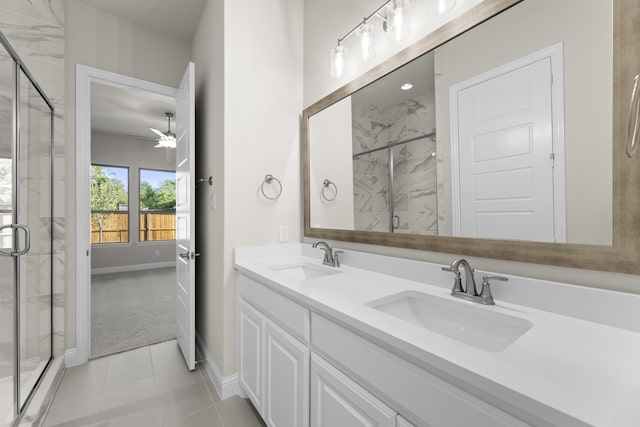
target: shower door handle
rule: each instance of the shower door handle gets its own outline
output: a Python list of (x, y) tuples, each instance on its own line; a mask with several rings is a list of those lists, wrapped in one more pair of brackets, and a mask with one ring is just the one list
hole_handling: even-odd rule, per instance
[(10, 224), (8, 225), (0, 226), (0, 231), (8, 228), (12, 230), (20, 230), (24, 231), (25, 235), (25, 246), (23, 249), (14, 251), (7, 251), (0, 249), (0, 255), (5, 256), (10, 256), (15, 257), (23, 255), (29, 252), (30, 248), (30, 230), (28, 226), (21, 224)]
[(398, 215), (394, 215), (393, 218), (393, 222), (392, 226), (394, 230), (397, 229), (399, 229), (400, 225), (400, 218)]

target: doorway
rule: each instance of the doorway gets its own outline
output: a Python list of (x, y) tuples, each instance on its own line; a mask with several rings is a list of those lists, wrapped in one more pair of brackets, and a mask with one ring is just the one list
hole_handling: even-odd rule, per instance
[[(67, 367), (85, 363), (91, 355), (91, 334), (92, 304), (91, 291), (92, 267), (91, 263), (93, 247), (90, 237), (92, 233), (91, 225), (90, 198), (92, 154), (91, 117), (91, 103), (94, 84), (106, 85), (108, 91), (114, 91), (118, 89), (129, 89), (143, 91), (176, 100), (178, 91), (174, 88), (86, 66), (76, 65), (76, 177), (77, 193), (76, 198), (77, 208), (76, 231), (76, 348), (65, 352)], [(138, 229), (138, 220), (129, 218), (128, 230)], [(163, 129), (166, 120), (161, 117), (162, 122), (152, 127)], [(175, 254), (175, 244), (168, 244), (166, 249)], [(130, 190), (137, 191), (130, 182), (130, 172), (127, 180)], [(108, 274), (122, 273), (116, 269), (106, 270)], [(131, 210), (127, 201), (127, 212), (131, 218)], [(156, 150), (166, 156), (166, 149)], [(155, 145), (154, 141), (146, 140), (146, 144)], [(153, 133), (147, 129), (148, 136), (155, 137)], [(122, 256), (123, 245), (117, 253)], [(131, 250), (135, 249), (136, 244), (130, 244)], [(145, 261), (140, 264), (151, 263)]]
[(175, 170), (175, 144), (174, 123), (176, 102), (174, 98), (135, 88), (116, 88), (95, 82), (91, 86), (91, 154), (90, 185), (91, 229), (91, 359), (176, 338), (175, 252), (176, 179)]

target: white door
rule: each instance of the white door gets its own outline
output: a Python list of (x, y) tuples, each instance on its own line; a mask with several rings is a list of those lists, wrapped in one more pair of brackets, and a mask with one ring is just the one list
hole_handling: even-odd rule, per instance
[(337, 369), (314, 353), (312, 353), (311, 360), (311, 427), (334, 427), (338, 426), (361, 427), (396, 427), (396, 412), (387, 406), (360, 386), (344, 375)]
[(547, 57), (479, 82), (463, 83), (452, 89), (452, 96), (456, 98), (457, 108), (452, 110), (454, 205), (454, 236), (524, 240), (552, 242), (556, 241), (554, 210), (554, 157), (551, 59)]
[(267, 319), (265, 326), (264, 358), (265, 390), (265, 398), (264, 417), (267, 424), (272, 427), (309, 427), (309, 348)]
[(198, 255), (195, 251), (195, 164), (194, 160), (195, 150), (195, 116), (194, 63), (189, 63), (179, 88), (176, 103), (176, 273), (177, 312), (176, 333), (178, 343), (188, 367), (191, 371), (195, 368), (195, 260)]

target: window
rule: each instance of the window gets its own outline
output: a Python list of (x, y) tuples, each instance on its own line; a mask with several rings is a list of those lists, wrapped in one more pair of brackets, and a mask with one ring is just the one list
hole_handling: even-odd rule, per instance
[(175, 240), (176, 230), (175, 226), (176, 194), (176, 181), (175, 172), (171, 171), (165, 171), (144, 169), (140, 169), (140, 241), (164, 241)]
[(101, 165), (91, 165), (90, 186), (91, 221), (91, 244), (120, 243), (129, 241), (128, 183), (129, 168)]

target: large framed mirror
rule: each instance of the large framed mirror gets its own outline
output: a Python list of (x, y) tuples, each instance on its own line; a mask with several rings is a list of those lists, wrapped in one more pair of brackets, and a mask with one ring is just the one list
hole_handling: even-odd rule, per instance
[(631, 273), (640, 273), (640, 160), (624, 156), (633, 77), (640, 72), (640, 6), (633, 0), (585, 2), (578, 0), (486, 0), (401, 52), (303, 111), (304, 216), (305, 236), (519, 261)]

